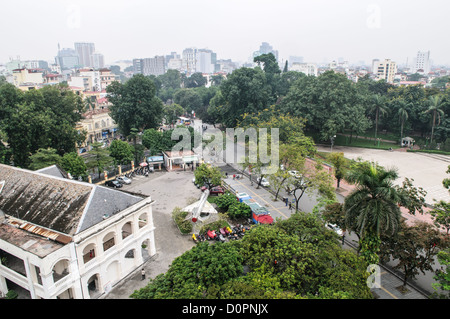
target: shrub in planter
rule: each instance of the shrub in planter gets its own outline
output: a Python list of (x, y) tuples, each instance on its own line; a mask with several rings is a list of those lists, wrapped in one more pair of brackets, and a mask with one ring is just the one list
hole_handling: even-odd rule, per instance
[(251, 210), (249, 206), (243, 203), (239, 202), (236, 202), (229, 206), (227, 213), (228, 215), (231, 219), (247, 218), (251, 218)]
[(224, 211), (228, 210), (228, 209), (232, 204), (237, 203), (237, 201), (236, 196), (230, 193), (225, 193), (225, 194), (216, 198), (214, 202), (215, 202), (217, 206), (220, 210)]
[(172, 217), (179, 229), (182, 234), (186, 234), (191, 232), (192, 230), (192, 225), (191, 221), (185, 219), (188, 213), (186, 212), (181, 211), (181, 208), (177, 207), (172, 211)]

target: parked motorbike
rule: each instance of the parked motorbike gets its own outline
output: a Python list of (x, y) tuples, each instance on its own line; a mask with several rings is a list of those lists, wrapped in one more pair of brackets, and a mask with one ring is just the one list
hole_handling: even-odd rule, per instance
[(195, 234), (194, 235), (193, 233), (192, 238), (195, 243), (198, 243), (198, 240)]

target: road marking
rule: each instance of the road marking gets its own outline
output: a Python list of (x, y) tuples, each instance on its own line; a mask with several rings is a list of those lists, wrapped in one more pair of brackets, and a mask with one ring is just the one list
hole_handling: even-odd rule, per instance
[(397, 299), (399, 298), (397, 297), (391, 293), (383, 287), (380, 288), (392, 297), (392, 298)]
[(258, 197), (269, 205), (275, 210), (277, 211), (283, 216), (287, 219), (288, 217), (284, 214), (277, 208), (272, 205), (272, 204), (268, 202), (263, 198), (259, 195), (256, 194), (253, 190), (249, 188), (245, 185), (238, 181), (236, 182), (238, 183), (242, 186), (249, 190), (253, 194), (255, 194), (251, 196)]

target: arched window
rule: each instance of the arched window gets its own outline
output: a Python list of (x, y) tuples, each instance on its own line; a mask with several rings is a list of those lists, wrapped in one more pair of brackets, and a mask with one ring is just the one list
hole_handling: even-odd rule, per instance
[(88, 245), (83, 249), (83, 260), (85, 264), (96, 257), (96, 251), (95, 244), (92, 243)]
[(56, 282), (64, 277), (69, 274), (69, 267), (70, 263), (68, 259), (64, 259), (60, 260), (54, 265), (53, 270), (53, 278), (54, 282)]
[(122, 239), (126, 239), (125, 238), (132, 234), (132, 224), (131, 222), (127, 222), (122, 228)]
[(148, 214), (146, 213), (144, 213), (140, 215), (138, 219), (139, 223), (139, 228), (141, 228), (147, 225), (148, 223)]
[(104, 236), (103, 241), (103, 251), (107, 251), (107, 250), (115, 245), (115, 233), (113, 232), (111, 232)]

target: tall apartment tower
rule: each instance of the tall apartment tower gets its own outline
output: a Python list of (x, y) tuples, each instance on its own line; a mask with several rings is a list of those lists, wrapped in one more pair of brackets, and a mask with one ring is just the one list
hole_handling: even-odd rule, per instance
[(138, 73), (143, 74), (147, 76), (150, 75), (154, 75), (156, 76), (161, 75), (165, 73), (165, 57), (163, 56), (155, 56), (154, 58), (134, 59), (133, 60), (133, 65), (134, 73), (136, 74)]
[(92, 67), (96, 69), (99, 69), (104, 68), (104, 58), (103, 54), (99, 53), (94, 53), (91, 55), (92, 61)]
[(389, 59), (385, 59), (384, 61), (379, 61), (378, 63), (377, 70), (376, 75), (377, 73), (378, 80), (384, 79), (385, 81), (389, 83), (393, 83), (395, 75), (397, 72), (397, 64)]
[(187, 48), (183, 50), (182, 55), (182, 66), (185, 71), (186, 71), (187, 75), (190, 75), (196, 72), (197, 68), (197, 49), (195, 48)]
[(253, 53), (253, 57), (256, 57), (260, 55), (265, 54), (272, 53), (275, 57), (278, 62), (278, 51), (273, 49), (273, 48), (270, 44), (266, 42), (262, 42), (262, 43), (258, 51), (256, 51)]
[(93, 55), (95, 51), (95, 47), (94, 43), (83, 43), (79, 42), (81, 43), (74, 43), (75, 50), (77, 53), (79, 57), (79, 61), (81, 66), (84, 67), (94, 67), (93, 62), (92, 55)]
[(413, 73), (417, 73), (428, 74), (430, 71), (430, 51), (418, 51), (415, 61), (413, 69)]
[(215, 72), (215, 59), (216, 59), (215, 55), (211, 50), (203, 49), (199, 49), (196, 54), (196, 72), (211, 74)]

